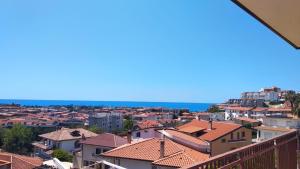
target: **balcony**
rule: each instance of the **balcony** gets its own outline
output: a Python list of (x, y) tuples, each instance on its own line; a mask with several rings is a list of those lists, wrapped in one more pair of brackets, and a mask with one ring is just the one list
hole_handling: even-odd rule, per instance
[(299, 136), (296, 130), (284, 134), (274, 138), (258, 143), (247, 146), (213, 157), (206, 161), (201, 162), (181, 169), (244, 169), (297, 169), (297, 158), (298, 140)]

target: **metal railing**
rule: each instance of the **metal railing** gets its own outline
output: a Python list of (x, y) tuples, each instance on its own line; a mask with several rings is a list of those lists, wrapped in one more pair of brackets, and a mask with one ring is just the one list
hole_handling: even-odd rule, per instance
[(297, 169), (297, 159), (298, 139), (298, 135), (296, 130), (292, 130), (292, 131), (271, 139), (258, 143), (243, 147), (211, 158), (206, 161), (186, 167), (181, 169)]

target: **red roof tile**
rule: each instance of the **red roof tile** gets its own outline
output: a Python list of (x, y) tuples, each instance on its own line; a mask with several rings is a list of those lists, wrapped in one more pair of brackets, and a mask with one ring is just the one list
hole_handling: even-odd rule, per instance
[(80, 142), (83, 144), (93, 145), (100, 146), (115, 148), (121, 146), (125, 144), (127, 144), (127, 139), (125, 139), (119, 136), (109, 133), (102, 133), (104, 134), (99, 134), (99, 135), (94, 137), (88, 138), (85, 140)]
[(240, 125), (227, 123), (219, 122), (212, 121), (212, 130), (209, 130), (209, 122), (204, 120), (192, 120), (192, 121), (188, 123), (178, 127), (179, 130), (183, 129), (187, 127), (193, 126), (195, 127), (204, 128), (204, 134), (203, 134), (198, 138), (208, 141), (213, 141), (218, 138), (227, 134), (243, 126)]

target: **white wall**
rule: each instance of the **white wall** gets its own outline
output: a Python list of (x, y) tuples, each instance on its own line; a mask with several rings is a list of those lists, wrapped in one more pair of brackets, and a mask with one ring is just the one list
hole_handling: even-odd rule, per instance
[(75, 149), (75, 146), (74, 145), (76, 140), (68, 140), (64, 141), (61, 141), (60, 144), (60, 149), (62, 149), (69, 152)]
[[(149, 161), (134, 160), (118, 158), (119, 159), (117, 160), (114, 159), (116, 158), (110, 157), (104, 157), (105, 160), (112, 163), (128, 169), (152, 169), (152, 163)], [(118, 165), (118, 160), (119, 160), (120, 163)]]
[[(147, 129), (134, 131), (132, 131), (132, 138), (135, 139), (144, 138), (142, 139), (151, 138), (157, 137), (157, 134), (155, 130), (153, 129), (155, 128), (151, 128)], [(139, 131), (140, 133), (140, 137), (137, 137), (136, 135)]]

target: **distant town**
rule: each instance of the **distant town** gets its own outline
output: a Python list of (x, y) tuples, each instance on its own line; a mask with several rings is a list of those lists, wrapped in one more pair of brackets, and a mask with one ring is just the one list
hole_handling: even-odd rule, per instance
[(20, 166), (27, 169), (32, 168), (38, 169), (51, 168), (67, 169), (74, 168), (94, 168), (163, 169), (179, 168), (191, 166), (209, 160), (215, 156), (253, 144), (276, 138), (283, 134), (292, 132), (300, 128), (300, 121), (298, 117), (300, 113), (300, 94), (293, 90), (284, 90), (278, 87), (270, 87), (254, 91), (241, 93), (240, 98), (234, 98), (222, 103), (213, 105), (203, 112), (193, 112), (187, 109), (173, 109), (165, 107), (150, 108), (144, 107), (115, 107), (63, 105), (49, 106), (26, 106), (15, 104), (0, 104), (0, 144), (1, 148), (0, 159), (0, 166)]

